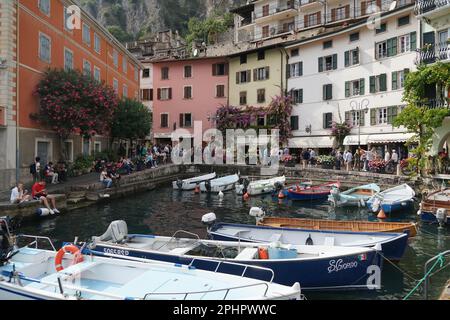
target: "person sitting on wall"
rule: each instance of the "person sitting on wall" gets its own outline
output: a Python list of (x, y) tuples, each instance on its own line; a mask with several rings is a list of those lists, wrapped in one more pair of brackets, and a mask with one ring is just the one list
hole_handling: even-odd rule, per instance
[(63, 161), (59, 161), (56, 167), (56, 173), (57, 171), (59, 181), (66, 182), (67, 180), (67, 170), (66, 163)]
[(100, 175), (100, 180), (107, 189), (111, 188), (113, 181), (108, 175), (108, 171), (107, 171), (106, 167), (104, 167), (101, 172)]
[[(38, 200), (47, 207), (52, 215), (56, 213), (57, 214), (61, 213), (60, 212), (56, 207), (56, 201), (55, 197), (47, 194), (46, 185), (46, 181), (42, 180), (33, 185), (32, 190), (32, 197), (34, 200)], [(54, 209), (51, 208), (49, 204), (49, 199), (51, 203), (53, 208)]]
[(31, 199), (31, 195), (26, 194), (29, 192), (26, 190), (24, 190), (24, 186), (23, 183), (19, 182), (16, 187), (13, 188), (11, 192), (10, 201), (11, 204), (18, 204), (32, 200)]
[(59, 183), (58, 176), (59, 176), (58, 173), (55, 172), (52, 161), (51, 163), (50, 161), (45, 167), (44, 169), (44, 173), (46, 178), (51, 178), (51, 183), (53, 184), (57, 184)]
[(117, 185), (121, 178), (120, 174), (118, 174), (115, 167), (113, 166), (108, 166), (107, 169), (107, 177), (111, 179), (113, 183), (113, 184)]

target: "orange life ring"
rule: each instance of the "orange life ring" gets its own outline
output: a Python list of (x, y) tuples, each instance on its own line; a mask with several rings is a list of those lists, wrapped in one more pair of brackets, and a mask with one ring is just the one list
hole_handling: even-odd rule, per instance
[(79, 248), (74, 245), (67, 245), (63, 247), (57, 252), (55, 259), (55, 265), (57, 272), (64, 270), (64, 268), (62, 265), (62, 261), (65, 253), (70, 253), (74, 255), (73, 264), (77, 264), (83, 262), (84, 260)]

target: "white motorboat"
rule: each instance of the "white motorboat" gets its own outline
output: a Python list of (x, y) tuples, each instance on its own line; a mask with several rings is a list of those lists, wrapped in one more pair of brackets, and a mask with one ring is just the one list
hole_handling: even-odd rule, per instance
[[(26, 247), (18, 248), (14, 245), (10, 245), (12, 239), (2, 225), (2, 239), (0, 271), (0, 300), (7, 300), (244, 300), (301, 299), (300, 285), (296, 283), (291, 287), (247, 277), (245, 273), (250, 272), (247, 266), (237, 265), (245, 271), (240, 275), (216, 271), (201, 270), (191, 266), (143, 259), (127, 260), (93, 256), (82, 256), (75, 245), (66, 246), (57, 252), (49, 239), (35, 236)], [(44, 239), (50, 243), (53, 250), (45, 250), (37, 248), (38, 240)], [(70, 256), (64, 253), (69, 251), (76, 255)], [(255, 268), (269, 270), (261, 267), (250, 267)]]
[(196, 186), (202, 183), (203, 182), (211, 180), (216, 178), (216, 173), (212, 173), (210, 174), (204, 175), (183, 180), (179, 179), (175, 181), (173, 181), (173, 189), (177, 190), (181, 190), (185, 191), (194, 190)]
[(232, 190), (235, 188), (235, 184), (239, 181), (239, 174), (234, 174), (236, 175), (232, 175), (226, 176), (203, 182), (200, 185), (200, 189), (202, 192), (213, 193), (218, 193)]
[(265, 194), (274, 192), (277, 186), (278, 185), (283, 187), (286, 181), (286, 176), (278, 177), (269, 179), (252, 181), (250, 183), (248, 180), (243, 183), (236, 186), (236, 193), (239, 195), (243, 195), (246, 189), (248, 195), (253, 196)]

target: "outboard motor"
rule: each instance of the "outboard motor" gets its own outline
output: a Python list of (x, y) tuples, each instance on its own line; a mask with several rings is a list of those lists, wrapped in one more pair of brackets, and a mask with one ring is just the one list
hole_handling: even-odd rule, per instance
[(176, 184), (179, 190), (182, 190), (183, 184), (182, 180), (181, 179), (177, 179), (177, 180)]
[(0, 266), (4, 266), (13, 255), (14, 248), (14, 244), (10, 230), (9, 222), (9, 218), (0, 218)]
[(209, 213), (202, 216), (202, 223), (207, 226), (208, 230), (214, 225), (217, 219), (215, 213)]
[(277, 191), (277, 193), (284, 189), (284, 187), (283, 183), (282, 183), (278, 181), (278, 182), (275, 183), (274, 186), (275, 191)]
[(206, 182), (205, 180), (205, 187), (207, 191), (207, 192), (211, 192), (211, 183), (208, 179)]
[(113, 221), (110, 225), (107, 230), (102, 236), (98, 237), (93, 237), (93, 239), (92, 239), (94, 243), (99, 242), (105, 242), (110, 241), (114, 243), (124, 243), (127, 241), (128, 237), (128, 230), (126, 222), (121, 220), (117, 220), (119, 221)]
[(248, 187), (250, 184), (250, 180), (247, 178), (243, 178), (242, 181), (243, 188), (242, 193), (244, 196), (248, 191)]
[(264, 218), (266, 214), (264, 210), (262, 208), (256, 207), (252, 207), (249, 212), (249, 215), (255, 218), (257, 222), (258, 222)]
[(336, 206), (339, 202), (341, 198), (340, 191), (337, 187), (333, 187), (330, 192), (330, 198), (333, 205)]
[(377, 197), (376, 196), (372, 204), (372, 209), (373, 213), (375, 213), (379, 212), (381, 208), (382, 200)]
[(447, 214), (447, 210), (444, 208), (438, 208), (436, 212), (436, 218), (438, 222), (440, 227), (442, 228), (447, 222), (448, 218)]

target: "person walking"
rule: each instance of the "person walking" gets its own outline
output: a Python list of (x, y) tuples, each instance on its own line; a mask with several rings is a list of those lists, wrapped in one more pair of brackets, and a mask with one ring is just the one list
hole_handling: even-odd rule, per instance
[(306, 168), (310, 159), (310, 154), (308, 150), (309, 149), (304, 149), (304, 151), (302, 153), (302, 157), (303, 169), (307, 169)]
[(348, 150), (347, 149), (344, 160), (346, 165), (346, 170), (347, 172), (351, 171), (352, 167), (353, 156), (351, 152)]

